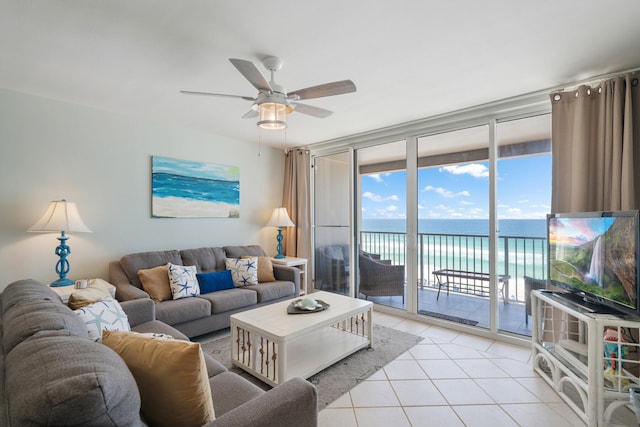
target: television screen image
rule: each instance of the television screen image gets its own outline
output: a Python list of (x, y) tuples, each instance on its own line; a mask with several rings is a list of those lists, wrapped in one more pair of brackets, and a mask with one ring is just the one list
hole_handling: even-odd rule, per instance
[(638, 310), (637, 298), (638, 230), (638, 211), (615, 211), (613, 212), (597, 212), (574, 214), (552, 214), (548, 216), (549, 272), (549, 279), (551, 283), (568, 291), (582, 295), (586, 301), (601, 303), (636, 314)]

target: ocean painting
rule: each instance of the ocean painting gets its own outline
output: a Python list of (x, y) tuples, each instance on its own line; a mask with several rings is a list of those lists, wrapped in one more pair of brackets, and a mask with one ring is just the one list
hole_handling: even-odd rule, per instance
[(238, 167), (152, 156), (152, 217), (157, 218), (177, 218), (216, 217), (239, 218), (239, 171)]

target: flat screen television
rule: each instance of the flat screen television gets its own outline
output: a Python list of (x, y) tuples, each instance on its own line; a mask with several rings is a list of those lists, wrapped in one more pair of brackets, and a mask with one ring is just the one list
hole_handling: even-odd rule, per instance
[(591, 311), (619, 313), (635, 316), (640, 314), (638, 295), (639, 229), (639, 211), (612, 211), (610, 212), (596, 212), (561, 214), (551, 214), (547, 215), (548, 245), (548, 273), (549, 283), (567, 291), (565, 296), (576, 302), (583, 302)]

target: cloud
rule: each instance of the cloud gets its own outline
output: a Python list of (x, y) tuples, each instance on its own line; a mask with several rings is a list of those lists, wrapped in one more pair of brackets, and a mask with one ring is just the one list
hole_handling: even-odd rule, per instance
[(397, 195), (392, 195), (387, 197), (383, 197), (379, 195), (375, 194), (371, 192), (364, 192), (362, 195), (363, 198), (366, 198), (375, 202), (382, 202), (390, 200), (395, 201), (399, 201), (399, 199)]
[(378, 183), (383, 182), (383, 178), (391, 174), (389, 173), (385, 173), (381, 174), (374, 174), (364, 175), (371, 178)]
[(489, 170), (485, 165), (476, 163), (470, 163), (472, 164), (460, 165), (446, 166), (439, 169), (441, 171), (445, 171), (455, 175), (460, 175), (467, 174), (477, 178), (484, 178), (489, 176)]
[(428, 185), (430, 186), (425, 187), (424, 191), (432, 191), (444, 197), (449, 198), (457, 197), (462, 196), (470, 196), (470, 195), (469, 191), (465, 190), (455, 193), (450, 190), (445, 189), (441, 187), (435, 187)]
[(528, 199), (524, 199), (522, 200), (518, 200), (517, 203), (521, 204), (528, 203), (529, 201)]

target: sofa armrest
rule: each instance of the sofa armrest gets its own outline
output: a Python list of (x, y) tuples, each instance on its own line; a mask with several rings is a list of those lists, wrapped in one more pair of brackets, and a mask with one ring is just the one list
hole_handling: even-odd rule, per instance
[(122, 301), (120, 304), (128, 319), (130, 326), (134, 327), (138, 325), (156, 320), (155, 309), (155, 304), (152, 299), (137, 299)]
[(317, 390), (312, 384), (301, 378), (292, 378), (284, 383), (237, 407), (211, 422), (206, 424), (205, 427), (234, 427), (238, 426), (249, 427), (316, 427), (318, 422), (318, 413)]
[(113, 261), (109, 263), (109, 282), (116, 287), (116, 299), (119, 301), (124, 301), (136, 299), (147, 299), (151, 297), (143, 290), (131, 284), (129, 280), (121, 266), (119, 261)]
[(143, 290), (132, 285), (128, 283), (121, 283), (116, 285), (116, 299), (121, 302), (126, 301), (140, 299), (149, 299), (150, 301), (150, 296)]
[[(285, 281), (290, 281), (294, 283), (295, 289), (300, 290), (300, 271), (298, 268), (281, 265), (273, 264), (273, 268), (274, 276), (276, 280)], [(298, 296), (298, 294), (295, 295)]]

